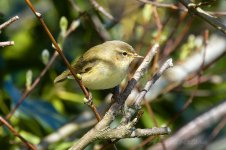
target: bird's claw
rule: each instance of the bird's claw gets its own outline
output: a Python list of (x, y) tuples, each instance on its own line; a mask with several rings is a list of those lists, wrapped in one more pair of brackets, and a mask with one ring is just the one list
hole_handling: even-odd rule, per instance
[(86, 97), (83, 99), (84, 103), (88, 105), (92, 105), (93, 103), (92, 99), (92, 95), (89, 91), (89, 97), (87, 99)]

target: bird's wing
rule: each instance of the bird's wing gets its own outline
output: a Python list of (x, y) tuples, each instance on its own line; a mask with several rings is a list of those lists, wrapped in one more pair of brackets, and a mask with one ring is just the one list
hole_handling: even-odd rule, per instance
[[(97, 65), (99, 61), (98, 62), (98, 57), (94, 57), (95, 53), (94, 55), (93, 51), (95, 47), (97, 49), (94, 51), (98, 52), (98, 49), (102, 48), (100, 46), (96, 46), (90, 49), (82, 56), (76, 61), (75, 59), (72, 63), (72, 65), (71, 63), (73, 69), (75, 69), (75, 71), (77, 74), (81, 74), (81, 75), (87, 72), (92, 71), (92, 68), (96, 65)], [(68, 70), (65, 71), (61, 74), (55, 78), (54, 83), (57, 83), (62, 81), (68, 78), (71, 78), (72, 75), (70, 71)]]
[(92, 70), (92, 68), (99, 62), (97, 61), (98, 59), (94, 57), (90, 58), (91, 57), (86, 57), (86, 58), (85, 60), (83, 56), (82, 55), (79, 59), (74, 65), (72, 63), (72, 67), (75, 68), (76, 73), (81, 74), (86, 73)]
[(56, 83), (64, 81), (67, 77), (70, 72), (71, 71), (67, 70), (65, 71), (58, 76), (54, 79), (54, 84), (56, 84)]

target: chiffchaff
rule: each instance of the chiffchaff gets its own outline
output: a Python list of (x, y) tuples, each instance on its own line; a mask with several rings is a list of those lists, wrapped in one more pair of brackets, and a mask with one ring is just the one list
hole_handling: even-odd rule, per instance
[[(132, 61), (136, 58), (142, 58), (144, 57), (138, 55), (130, 45), (124, 42), (114, 40), (116, 41), (108, 41), (102, 44), (92, 47), (79, 58), (78, 61), (73, 61), (72, 66), (84, 85), (89, 89), (107, 89), (112, 88), (118, 85), (125, 77), (128, 71), (129, 66)], [(69, 79), (74, 79), (74, 78), (69, 70), (67, 70), (55, 78), (54, 83), (60, 82), (68, 78)]]

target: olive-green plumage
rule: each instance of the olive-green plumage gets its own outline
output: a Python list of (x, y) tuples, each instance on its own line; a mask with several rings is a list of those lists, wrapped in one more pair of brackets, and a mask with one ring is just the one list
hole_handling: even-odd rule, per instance
[[(83, 83), (88, 89), (107, 89), (112, 88), (118, 85), (125, 77), (127, 73), (130, 64), (134, 58), (141, 58), (143, 57), (135, 53), (134, 49), (128, 44), (124, 42), (120, 41), (108, 41), (104, 43), (93, 47), (92, 47), (79, 58), (78, 61), (75, 61), (71, 64), (75, 71), (80, 76)], [(73, 78), (69, 70), (66, 70), (54, 80), (54, 83), (60, 82), (68, 78), (74, 79)]]

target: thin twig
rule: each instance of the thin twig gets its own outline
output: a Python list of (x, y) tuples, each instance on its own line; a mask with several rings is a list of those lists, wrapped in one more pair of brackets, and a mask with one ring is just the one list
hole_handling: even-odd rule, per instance
[(51, 58), (45, 67), (41, 72), (39, 75), (32, 84), (30, 88), (25, 90), (25, 91), (20, 98), (15, 106), (6, 117), (7, 120), (11, 118), (11, 117), (15, 112), (18, 108), (23, 102), (26, 98), (34, 89), (39, 83), (42, 78), (46, 73), (49, 69), (52, 64), (58, 55), (58, 54), (56, 51), (52, 56)]
[(99, 4), (98, 3), (96, 0), (90, 0), (91, 3), (95, 9), (96, 9), (109, 19), (112, 20), (114, 20), (114, 17), (109, 13)]
[(75, 9), (78, 13), (82, 13), (81, 9), (79, 8), (74, 0), (68, 0), (72, 6), (74, 10)]
[[(168, 56), (174, 51), (175, 51), (178, 46), (184, 38), (190, 29), (191, 25), (193, 21), (192, 17), (191, 19), (188, 20), (182, 30), (179, 35), (177, 35), (175, 39), (170, 36), (170, 40), (169, 38), (170, 41), (168, 41), (166, 46), (165, 47), (163, 51), (163, 58)], [(176, 30), (174, 30), (174, 33), (176, 33)], [(179, 26), (176, 28), (179, 29)], [(183, 17), (182, 22), (184, 19)], [(167, 44), (170, 43), (170, 45)], [(173, 32), (172, 33), (173, 35)]]
[(215, 28), (225, 34), (226, 34), (226, 26), (221, 22), (220, 22), (218, 18), (209, 14), (198, 6), (197, 4), (193, 3), (189, 0), (179, 0), (189, 11), (201, 18), (207, 22)]
[[(97, 111), (95, 106), (92, 101), (92, 97), (91, 96), (83, 84), (81, 80), (77, 78), (75, 70), (74, 70), (64, 55), (61, 49), (56, 41), (49, 30), (44, 21), (41, 14), (35, 10), (35, 9), (30, 1), (31, 0), (25, 0), (27, 4), (32, 11), (38, 19), (46, 32), (51, 40), (55, 48), (55, 49), (59, 54), (63, 60), (65, 64), (66, 64), (68, 69), (69, 69), (75, 79), (75, 80), (79, 85), (83, 92), (86, 98), (89, 102), (87, 103), (90, 108), (91, 108), (95, 115), (98, 121), (102, 119), (101, 118), (98, 112)], [(93, 109), (94, 107), (95, 109)]]
[[(217, 122), (223, 117), (226, 115), (226, 101), (223, 101), (223, 102), (219, 104), (211, 109), (207, 111), (188, 123), (175, 133), (167, 139), (165, 139), (164, 143), (165, 143), (167, 148), (170, 150), (174, 149), (178, 149), (183, 143), (180, 142), (189, 142), (189, 139), (195, 139), (193, 138)], [(161, 144), (155, 144), (155, 145), (149, 148), (151, 150), (162, 150)]]
[(159, 127), (158, 123), (154, 114), (153, 110), (151, 106), (148, 102), (148, 101), (144, 99), (144, 104), (149, 114), (149, 115), (152, 120), (155, 127)]
[(13, 46), (15, 44), (14, 41), (7, 41), (5, 42), (0, 42), (0, 47), (11, 46)]
[(2, 123), (7, 126), (7, 127), (14, 135), (15, 136), (19, 138), (29, 149), (36, 150), (37, 148), (35, 146), (31, 144), (18, 133), (5, 119), (0, 116), (0, 119), (1, 123)]
[(145, 0), (136, 0), (138, 1), (146, 4), (150, 4), (157, 7), (169, 8), (175, 10), (183, 10), (183, 11), (187, 9), (180, 8), (174, 4), (158, 3), (160, 2)]
[(6, 27), (13, 23), (14, 22), (20, 18), (17, 16), (15, 16), (13, 17), (4, 23), (0, 25), (0, 30), (1, 30)]
[[(178, 10), (186, 12), (189, 11), (185, 8), (178, 7), (177, 5), (173, 4), (162, 3), (154, 1), (146, 0), (136, 0), (143, 3), (152, 5), (159, 8), (168, 8), (174, 10)], [(205, 11), (208, 13), (212, 15), (223, 16), (225, 16), (226, 14), (226, 12), (222, 11), (223, 12), (209, 11)], [(199, 6), (199, 4), (196, 5)]]
[(149, 136), (148, 138), (143, 140), (140, 144), (135, 147), (134, 147), (130, 150), (139, 150), (145, 146), (146, 144), (150, 144), (150, 141), (154, 141), (152, 140), (156, 139), (157, 136)]
[[(175, 25), (173, 25), (174, 27), (169, 34), (166, 41), (163, 45), (164, 45), (161, 51), (162, 51), (161, 58), (162, 59), (164, 59), (169, 56), (169, 54), (178, 46), (173, 46), (176, 44), (178, 45), (179, 44), (181, 40), (179, 39), (183, 39), (184, 35), (185, 35), (190, 27), (190, 25), (189, 26), (189, 28), (187, 24), (187, 23), (185, 23), (187, 27), (186, 26), (187, 30), (183, 29), (182, 33), (183, 36), (179, 36), (181, 35), (180, 33), (178, 37), (177, 35), (175, 40), (174, 34), (175, 36), (177, 32), (180, 28), (180, 26), (183, 22), (184, 24), (184, 21), (187, 15), (187, 13), (183, 13), (179, 16), (177, 21), (175, 21)], [(189, 21), (188, 24), (190, 24), (191, 21)], [(179, 37), (181, 38), (178, 38)]]
[(209, 0), (206, 2), (199, 2), (197, 5), (198, 7), (207, 6), (211, 4), (212, 3), (216, 2), (216, 0)]
[[(1, 30), (6, 27), (13, 23), (14, 22), (20, 18), (18, 16), (14, 16), (16, 17), (13, 17), (7, 21), (0, 25), (0, 32), (1, 34)], [(6, 41), (4, 42), (0, 42), (0, 47), (11, 46), (13, 46), (15, 44), (14, 41)]]
[[(139, 110), (141, 106), (141, 102), (143, 101), (144, 97), (146, 94), (150, 89), (153, 85), (165, 71), (169, 68), (173, 66), (172, 59), (168, 59), (163, 65), (158, 72), (154, 74), (154, 75), (146, 84), (144, 88), (139, 94), (133, 104), (130, 106), (129, 107), (126, 112), (124, 118), (123, 116), (122, 124), (126, 124), (130, 121), (132, 117), (135, 113), (135, 112)], [(163, 147), (163, 149), (166, 149), (165, 145), (163, 141), (161, 141), (161, 143)], [(150, 138), (147, 140), (151, 140), (154, 138)], [(143, 142), (142, 145), (144, 144)]]
[(85, 16), (91, 21), (94, 28), (100, 37), (103, 41), (107, 41), (111, 39), (109, 34), (99, 18), (94, 14), (90, 14), (85, 11), (83, 13), (78, 5), (77, 7), (77, 5), (73, 0), (69, 0), (70, 4), (71, 4), (73, 9), (81, 15), (78, 16)]
[(205, 145), (203, 146), (203, 150), (206, 150), (208, 146), (211, 142), (211, 140), (212, 142), (224, 127), (225, 127), (226, 123), (226, 114), (223, 118), (222, 116), (222, 119), (213, 130), (208, 138), (208, 139)]
[(198, 82), (195, 89), (194, 90), (191, 95), (186, 102), (182, 107), (180, 111), (178, 112), (168, 121), (167, 125), (169, 125), (177, 120), (180, 115), (192, 104), (194, 97), (196, 94), (199, 87), (199, 85), (201, 81), (201, 79), (203, 72), (205, 66), (204, 66), (205, 64), (206, 50), (209, 38), (209, 34), (208, 30), (205, 30), (204, 33), (203, 37), (204, 41), (203, 40), (204, 49), (202, 59), (203, 57), (202, 62), (202, 63), (200, 67), (200, 68), (197, 73), (198, 75)]
[[(17, 103), (14, 107), (6, 117), (7, 120), (11, 118), (11, 117), (23, 102), (26, 98), (35, 88), (39, 83), (40, 82), (42, 78), (46, 73), (49, 69), (55, 60), (58, 55), (57, 51), (56, 50), (54, 54), (53, 54), (43, 70), (41, 72), (32, 84), (29, 89), (26, 89), (20, 98)], [(63, 42), (66, 37), (76, 29), (72, 27), (74, 26), (72, 24), (69, 29), (67, 31), (63, 38), (65, 38), (62, 40), (62, 44), (63, 46)]]
[(103, 41), (107, 41), (111, 39), (110, 36), (110, 35), (103, 24), (102, 23), (100, 19), (95, 14), (93, 15), (89, 15), (89, 18), (92, 23), (92, 24), (94, 28), (98, 34), (102, 39)]
[(212, 15), (221, 16), (225, 16), (226, 14), (226, 12), (220, 11), (219, 12), (215, 11), (211, 12), (213, 11), (208, 11), (206, 12)]
[(146, 4), (150, 4), (157, 7), (161, 7), (168, 8), (176, 10), (179, 9), (176, 5), (172, 4), (161, 3), (153, 1), (145, 0), (136, 0), (138, 1)]
[(142, 77), (143, 77), (145, 69), (147, 69), (147, 68), (149, 65), (152, 59), (156, 53), (159, 47), (159, 44), (155, 44), (149, 51), (144, 59), (142, 63), (138, 68), (134, 75), (133, 76), (133, 77), (129, 82), (127, 86), (123, 91), (120, 97), (120, 103), (123, 104), (124, 104), (125, 101), (130, 94), (132, 90), (135, 86), (138, 80)]
[(145, 95), (150, 89), (153, 85), (165, 71), (169, 68), (173, 66), (172, 59), (168, 59), (163, 65), (160, 69), (158, 73), (157, 71), (156, 75), (155, 73), (151, 80), (147, 82), (144, 88), (140, 94), (138, 96), (135, 101), (134, 106), (137, 109), (139, 109), (141, 105), (141, 103)]
[[(151, 117), (151, 118), (153, 122), (155, 127), (159, 127), (158, 123), (155, 116), (152, 108), (151, 105), (149, 105), (148, 101), (144, 100), (144, 103), (146, 107), (150, 117)], [(144, 146), (145, 144), (146, 139), (145, 141), (144, 139), (144, 142), (143, 140), (139, 146), (142, 146), (140, 145)], [(148, 143), (155, 138), (153, 136), (152, 138), (148, 137), (147, 139), (151, 138), (150, 139), (150, 141)], [(147, 145), (147, 142), (146, 143)]]

